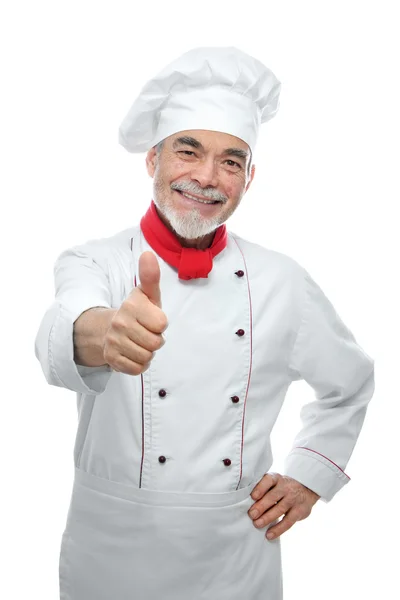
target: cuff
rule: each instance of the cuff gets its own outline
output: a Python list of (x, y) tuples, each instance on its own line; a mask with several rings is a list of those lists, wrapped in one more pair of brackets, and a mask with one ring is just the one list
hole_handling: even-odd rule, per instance
[(294, 448), (286, 458), (284, 465), (284, 474), (295, 479), (319, 495), (323, 501), (329, 502), (340, 489), (351, 480), (337, 465), (321, 454), (315, 451), (304, 448)]
[(110, 306), (101, 301), (90, 306), (75, 305), (73, 310), (63, 305), (59, 305), (59, 310), (53, 326), (50, 332), (49, 341), (49, 363), (50, 369), (55, 381), (58, 381), (60, 386), (82, 393), (97, 395), (104, 392), (113, 370), (109, 365), (105, 365), (97, 367), (89, 367), (75, 364), (74, 357), (73, 326), (76, 319), (86, 310), (90, 308), (99, 307), (110, 308)]

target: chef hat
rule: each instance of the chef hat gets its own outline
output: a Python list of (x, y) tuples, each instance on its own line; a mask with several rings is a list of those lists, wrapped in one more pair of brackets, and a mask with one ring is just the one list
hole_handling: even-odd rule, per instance
[(281, 84), (272, 72), (260, 61), (234, 47), (201, 47), (190, 50), (168, 65), (145, 85), (120, 125), (119, 134), (119, 142), (131, 153), (145, 152), (170, 135), (185, 130), (202, 129), (223, 132), (237, 137), (246, 142), (253, 152), (260, 125), (273, 117), (279, 108), (279, 96)]

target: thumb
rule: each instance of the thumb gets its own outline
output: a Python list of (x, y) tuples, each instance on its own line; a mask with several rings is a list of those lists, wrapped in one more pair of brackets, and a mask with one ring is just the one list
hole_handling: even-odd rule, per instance
[(157, 258), (154, 253), (150, 251), (147, 251), (142, 253), (139, 259), (139, 275), (140, 283), (139, 287), (152, 303), (156, 304), (161, 310), (161, 295), (159, 283), (160, 283), (160, 270)]

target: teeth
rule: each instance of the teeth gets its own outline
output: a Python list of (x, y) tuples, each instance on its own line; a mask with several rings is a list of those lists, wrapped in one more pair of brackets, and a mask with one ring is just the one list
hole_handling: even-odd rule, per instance
[(215, 201), (205, 201), (198, 198), (192, 196), (186, 193), (182, 192), (181, 191), (182, 195), (183, 195), (188, 198), (202, 203), (209, 204), (211, 204)]

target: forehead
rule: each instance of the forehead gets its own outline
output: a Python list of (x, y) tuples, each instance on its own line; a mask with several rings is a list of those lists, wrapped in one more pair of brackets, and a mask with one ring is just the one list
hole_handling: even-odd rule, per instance
[(250, 149), (247, 143), (242, 139), (232, 135), (222, 132), (207, 130), (183, 130), (172, 135), (167, 138), (168, 142), (172, 145), (178, 143), (179, 138), (191, 138), (199, 142), (201, 146), (206, 149), (213, 149), (218, 151), (222, 151), (229, 148), (238, 148), (250, 152)]

